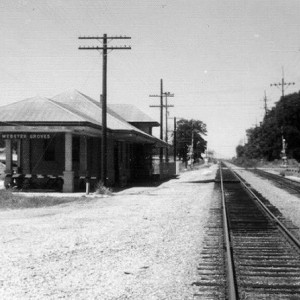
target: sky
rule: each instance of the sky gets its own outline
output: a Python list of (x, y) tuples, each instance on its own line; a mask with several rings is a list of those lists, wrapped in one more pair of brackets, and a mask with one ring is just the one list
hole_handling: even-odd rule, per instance
[(269, 84), (281, 82), (283, 68), (286, 82), (296, 82), (287, 88), (285, 94), (299, 92), (300, 80), (300, 0), (294, 0), (135, 0), (0, 0), (1, 35), (0, 62), (0, 81), (1, 85), (0, 104), (4, 105), (35, 96), (52, 97), (67, 90), (75, 89), (97, 100), (102, 92), (102, 55), (100, 51), (81, 51), (78, 46), (101, 46), (101, 40), (79, 40), (78, 36), (130, 36), (131, 40), (111, 40), (108, 45), (115, 46), (131, 45), (132, 50), (112, 50), (108, 56), (108, 82), (107, 103), (128, 103), (133, 104), (159, 122), (159, 109), (148, 106), (159, 105), (159, 98), (152, 98), (148, 95), (160, 94), (160, 79), (163, 79), (164, 91), (175, 94), (168, 102), (175, 106), (169, 109), (169, 131), (173, 130), (173, 117), (200, 120), (207, 125), (207, 136), (208, 148), (215, 151), (218, 157), (234, 157), (236, 146), (245, 140), (245, 130), (258, 124), (264, 116), (264, 91), (268, 99), (267, 104), (270, 109), (281, 96), (281, 89)]

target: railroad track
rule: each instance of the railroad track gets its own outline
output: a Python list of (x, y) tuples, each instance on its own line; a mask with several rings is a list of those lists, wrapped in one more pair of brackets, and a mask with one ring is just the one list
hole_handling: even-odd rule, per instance
[(299, 194), (300, 192), (300, 182), (297, 182), (279, 175), (273, 174), (260, 169), (252, 169), (254, 170), (250, 170), (255, 174), (258, 175), (263, 178), (269, 179), (271, 181), (277, 186), (280, 188), (282, 188), (289, 192), (293, 194)]
[(266, 299), (300, 299), (300, 243), (286, 227), (260, 200), (241, 178), (223, 164), (216, 177), (216, 187), (220, 186), (222, 191), (222, 201), (214, 200), (211, 217), (207, 227), (207, 235), (202, 253), (202, 260), (198, 267), (200, 279), (193, 284), (199, 288), (199, 292), (194, 295), (196, 299), (249, 299), (253, 300)]

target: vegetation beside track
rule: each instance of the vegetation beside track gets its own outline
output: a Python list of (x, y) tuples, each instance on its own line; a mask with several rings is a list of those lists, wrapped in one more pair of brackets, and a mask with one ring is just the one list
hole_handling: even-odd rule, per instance
[(12, 190), (8, 190), (2, 189), (4, 190), (0, 190), (0, 210), (7, 209), (12, 209), (35, 208), (53, 206), (70, 202), (78, 201), (80, 199), (77, 197), (68, 197), (38, 196), (32, 196), (18, 195), (17, 193), (13, 193)]
[[(241, 167), (248, 168), (282, 168), (282, 160), (277, 159), (273, 161), (268, 161), (261, 159), (252, 159), (244, 157), (237, 157), (239, 158), (234, 158), (230, 161), (234, 164)], [(295, 168), (299, 168), (299, 164), (296, 160), (292, 159), (288, 159), (288, 167)]]
[[(269, 161), (282, 158), (286, 154), (287, 158), (293, 158), (300, 161), (300, 149), (299, 145), (300, 139), (300, 107), (299, 105), (300, 93), (292, 93), (294, 94), (287, 95), (283, 97), (276, 103), (274, 107), (267, 111), (263, 119), (259, 124), (246, 130), (247, 142), (242, 145), (238, 145), (236, 148), (237, 157), (255, 158), (256, 159), (264, 158)], [(285, 153), (283, 156), (283, 146)], [(285, 143), (282, 142), (284, 138)]]

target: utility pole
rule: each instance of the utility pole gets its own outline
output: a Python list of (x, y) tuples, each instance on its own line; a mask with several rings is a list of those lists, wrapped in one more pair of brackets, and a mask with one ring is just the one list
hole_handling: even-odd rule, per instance
[(177, 158), (176, 152), (177, 154), (177, 133), (176, 135), (177, 129), (177, 121), (176, 117), (172, 117), (174, 118), (169, 118), (167, 119), (172, 119), (174, 122), (173, 137), (173, 157), (175, 163)]
[(192, 160), (194, 157), (194, 135), (193, 122), (192, 125), (192, 131), (191, 146), (191, 155), (190, 160), (191, 158), (191, 164), (193, 160)]
[(103, 58), (103, 63), (102, 86), (102, 131), (101, 164), (101, 179), (105, 187), (107, 183), (107, 50), (128, 50), (132, 48), (129, 46), (117, 46), (119, 47), (111, 46), (107, 47), (107, 41), (117, 39), (131, 39), (131, 37), (121, 36), (108, 37), (106, 33), (102, 36), (79, 37), (78, 39), (91, 40), (102, 40), (103, 43), (101, 47), (97, 46), (81, 46), (77, 49), (82, 50), (98, 50), (96, 51), (102, 50)]
[[(160, 139), (163, 140), (163, 79), (160, 79), (160, 95), (149, 95), (149, 97), (159, 97), (160, 99), (160, 105), (158, 106), (150, 105), (150, 107), (160, 107)], [(160, 163), (164, 162), (163, 161), (163, 149), (161, 146), (160, 151)]]
[[(168, 145), (168, 108), (170, 107), (174, 107), (174, 105), (168, 105), (168, 97), (174, 97), (174, 94), (171, 94), (170, 92), (166, 92), (164, 93), (165, 97), (165, 109), (166, 109), (165, 113), (166, 113), (165, 117), (166, 123), (166, 127), (165, 140)], [(166, 162), (169, 162), (169, 150), (167, 146), (166, 151), (166, 156), (165, 158)]]
[[(277, 83), (269, 85), (271, 86), (281, 86), (282, 97), (283, 105), (284, 108), (284, 99), (283, 99), (285, 95), (285, 86), (287, 87), (291, 85), (295, 85), (295, 83), (293, 82), (285, 82), (284, 77), (284, 69), (282, 66), (282, 79), (281, 83)], [(281, 128), (282, 152), (281, 150), (282, 154), (283, 163), (284, 167), (287, 167), (287, 163), (286, 148), (286, 143), (283, 132), (283, 125)]]
[(295, 83), (293, 82), (285, 82), (284, 77), (284, 69), (282, 66), (282, 78), (281, 83), (278, 83), (270, 84), (270, 86), (273, 86), (280, 87), (281, 85), (282, 99), (285, 95), (285, 86), (287, 87), (291, 85), (295, 85)]
[(267, 100), (268, 100), (266, 95), (266, 91), (264, 91), (264, 100), (263, 98), (264, 103), (265, 117), (267, 115), (268, 111), (267, 104)]
[(177, 146), (177, 130), (176, 117), (174, 117), (174, 162), (176, 162), (176, 158)]
[[(160, 83), (160, 95), (149, 95), (149, 97), (159, 97), (160, 99), (160, 105), (150, 105), (150, 107), (159, 107), (160, 109), (160, 135), (159, 137), (162, 141), (163, 139), (163, 106), (164, 108), (163, 99), (163, 93), (164, 95), (163, 88), (163, 81), (161, 78)], [(162, 163), (163, 161), (163, 149), (161, 146), (159, 153), (159, 162)]]
[[(160, 139), (163, 140), (163, 109), (165, 106), (166, 110), (166, 116), (165, 114), (166, 122), (166, 133), (167, 131), (167, 121), (168, 113), (167, 111), (168, 107), (175, 107), (172, 105), (168, 105), (167, 102), (167, 98), (170, 97), (174, 97), (174, 94), (170, 94), (169, 92), (163, 92), (163, 81), (161, 78), (161, 91), (160, 95), (149, 95), (149, 97), (160, 97), (160, 105), (150, 105), (150, 107), (159, 107), (160, 109)], [(164, 162), (163, 161), (163, 148), (160, 148), (160, 163)], [(163, 96), (167, 97), (166, 98), (166, 103), (164, 106), (163, 101)], [(168, 152), (166, 152), (166, 161), (168, 161)], [(168, 141), (167, 132), (166, 134), (166, 139), (165, 137), (166, 142)], [(165, 150), (168, 151), (168, 150), (169, 149)]]

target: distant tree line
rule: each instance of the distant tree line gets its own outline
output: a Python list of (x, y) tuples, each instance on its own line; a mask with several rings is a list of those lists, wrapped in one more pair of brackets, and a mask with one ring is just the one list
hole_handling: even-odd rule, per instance
[(282, 158), (282, 137), (284, 137), (287, 146), (286, 149), (287, 158), (293, 158), (300, 162), (300, 92), (281, 97), (281, 98), (272, 109), (267, 111), (262, 122), (257, 126), (246, 130), (247, 142), (245, 145), (240, 145), (236, 147), (236, 151), (237, 157), (243, 157), (253, 159), (265, 159), (269, 161)]

